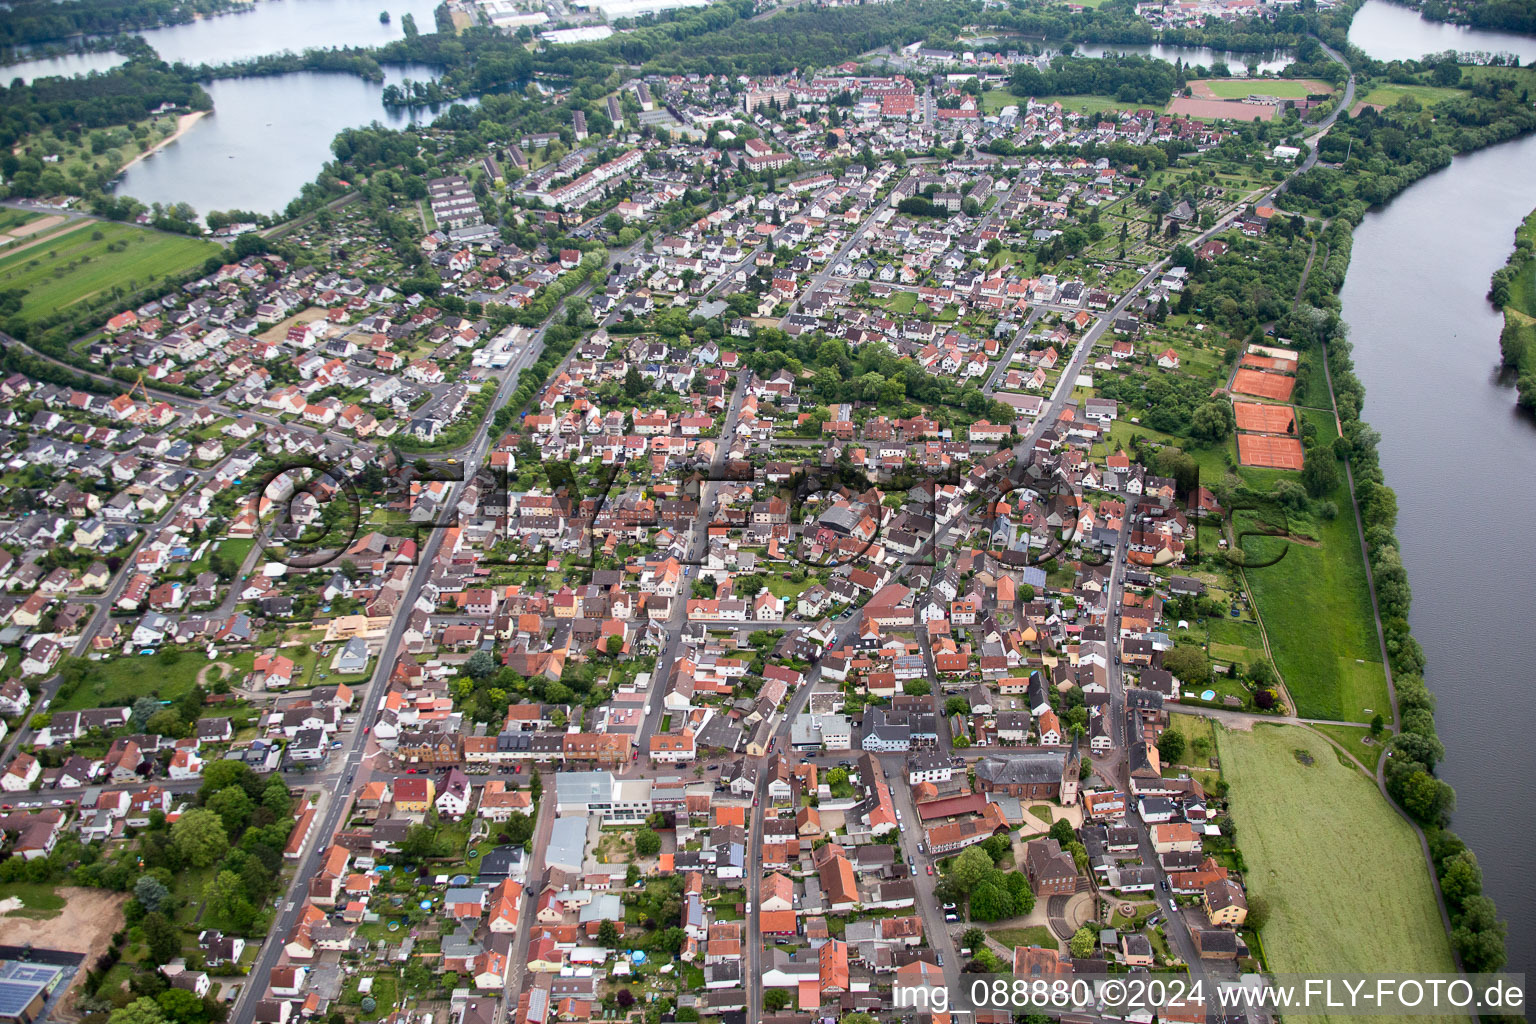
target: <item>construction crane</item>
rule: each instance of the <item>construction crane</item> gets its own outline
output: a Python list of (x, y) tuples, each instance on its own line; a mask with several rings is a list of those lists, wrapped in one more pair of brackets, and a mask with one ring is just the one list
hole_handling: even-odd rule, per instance
[(128, 397), (132, 398), (136, 389), (140, 395), (145, 405), (152, 405), (153, 401), (150, 396), (145, 385), (143, 372), (141, 371), (138, 376), (136, 382), (130, 387), (126, 393)]

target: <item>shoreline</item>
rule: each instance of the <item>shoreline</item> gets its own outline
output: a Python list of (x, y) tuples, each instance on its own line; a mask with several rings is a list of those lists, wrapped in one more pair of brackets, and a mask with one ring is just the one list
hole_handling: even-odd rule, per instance
[(179, 115), (176, 129), (170, 134), (148, 149), (143, 151), (118, 168), (117, 174), (121, 175), (135, 165), (158, 152), (183, 136), (200, 120), (213, 111), (194, 111), (190, 113)]

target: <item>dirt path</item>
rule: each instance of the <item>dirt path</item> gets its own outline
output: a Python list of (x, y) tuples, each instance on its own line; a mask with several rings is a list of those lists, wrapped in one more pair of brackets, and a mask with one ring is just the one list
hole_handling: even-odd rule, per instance
[(0, 248), (0, 257), (9, 257), (39, 245), (46, 244), (86, 223), (84, 219), (70, 218), (63, 225), (55, 225), (55, 229), (51, 230), (44, 234), (34, 234), (25, 241), (10, 247)]
[[(228, 662), (214, 662), (203, 667), (199, 672), (196, 678), (196, 685), (207, 688), (212, 683), (227, 679), (233, 673), (234, 665)], [(218, 679), (209, 678), (213, 675), (214, 670), (218, 670)]]
[(45, 216), (38, 220), (18, 226), (0, 235), (0, 241), (12, 241), (30, 237), (52, 229), (66, 222), (68, 218), (62, 215)]

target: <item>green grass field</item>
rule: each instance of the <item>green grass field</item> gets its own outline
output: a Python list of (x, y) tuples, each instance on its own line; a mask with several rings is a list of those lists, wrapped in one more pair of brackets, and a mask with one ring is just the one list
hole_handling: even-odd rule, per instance
[(15, 882), (0, 885), (0, 902), (14, 898), (21, 900), (22, 906), (0, 916), (0, 920), (9, 917), (41, 919), (56, 917), (65, 905), (65, 899), (56, 892), (52, 884)]
[(1391, 107), (1405, 96), (1411, 96), (1422, 105), (1428, 106), (1449, 99), (1467, 96), (1469, 94), (1459, 89), (1424, 85), (1388, 84), (1375, 85), (1364, 97), (1357, 96), (1357, 103), (1387, 107)]
[[(120, 655), (109, 660), (90, 663), (90, 672), (70, 697), (56, 701), (53, 710), (80, 710), (89, 708), (130, 706), (139, 697), (152, 696), (161, 701), (174, 700), (195, 686), (198, 675), (210, 662), (199, 651), (171, 648), (174, 653), (162, 652), (152, 656)], [(232, 657), (219, 659), (236, 664), (236, 672), (231, 681), (238, 684), (252, 668), (254, 654), (243, 652)], [(218, 677), (215, 673), (209, 677), (210, 683)]]
[(1038, 925), (1026, 927), (993, 930), (988, 932), (990, 937), (1004, 946), (1011, 949), (1020, 946), (1039, 946), (1045, 948), (1058, 948), (1059, 942), (1047, 926)]
[(1304, 99), (1315, 91), (1315, 83), (1308, 81), (1260, 79), (1213, 79), (1206, 82), (1212, 93), (1223, 99), (1243, 99), (1250, 95), (1262, 95), (1286, 98)]
[(1267, 561), (1284, 549), (1284, 555), (1274, 564), (1247, 570), (1248, 581), (1269, 638), (1276, 665), (1297, 704), (1296, 713), (1303, 717), (1365, 722), (1389, 707), (1385, 680), (1365, 576), (1365, 570), (1348, 495), (1341, 484), (1332, 497), (1340, 512), (1334, 519), (1316, 522), (1317, 544), (1250, 535), (1241, 542), (1251, 561)]
[(1269, 916), (1261, 935), (1272, 971), (1365, 974), (1446, 972), (1453, 969), (1448, 939), (1435, 904), (1429, 869), (1412, 829), (1388, 804), (1370, 780), (1342, 765), (1327, 741), (1303, 728), (1259, 725), (1251, 732), (1218, 730), (1218, 744), (1240, 845), (1248, 867), (1246, 882), (1251, 896), (1267, 903)]
[(8, 208), (0, 208), (0, 233), (4, 233), (26, 224), (32, 221), (40, 219), (42, 215), (35, 213)]
[[(1097, 114), (1107, 110), (1119, 110), (1136, 107), (1136, 104), (1123, 103), (1108, 95), (1089, 95), (1045, 96), (1035, 97), (1039, 102), (1046, 103), (1059, 102), (1065, 110), (1073, 110), (1088, 114)], [(1018, 105), (1022, 109), (1029, 97), (1020, 96), (1006, 89), (995, 89), (982, 93), (983, 114), (995, 114), (1005, 106)]]
[(0, 291), (24, 291), (20, 314), (25, 318), (52, 314), (80, 303), (109, 298), (116, 287), (128, 294), (191, 269), (221, 250), (215, 243), (118, 224), (95, 222), (0, 260)]
[(1371, 738), (1369, 728), (1365, 727), (1338, 725), (1327, 725), (1313, 727), (1338, 742), (1364, 765), (1374, 771), (1381, 754), (1385, 741), (1391, 736), (1389, 723), (1380, 740), (1364, 741)]

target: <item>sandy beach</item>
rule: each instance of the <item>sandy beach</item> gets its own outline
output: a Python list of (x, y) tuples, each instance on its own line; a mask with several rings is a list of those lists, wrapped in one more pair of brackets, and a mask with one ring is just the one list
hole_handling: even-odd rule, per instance
[(194, 125), (211, 111), (196, 111), (178, 116), (177, 127), (171, 134), (148, 149), (142, 152), (127, 162), (119, 168), (119, 175), (123, 172), (177, 140), (185, 134)]

